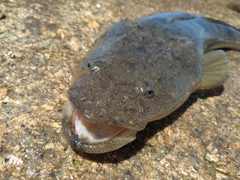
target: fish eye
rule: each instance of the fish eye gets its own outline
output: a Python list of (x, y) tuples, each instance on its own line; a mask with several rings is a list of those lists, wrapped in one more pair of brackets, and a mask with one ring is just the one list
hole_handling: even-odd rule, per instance
[(154, 85), (150, 82), (146, 80), (141, 80), (137, 82), (137, 85), (135, 89), (136, 89), (137, 93), (144, 97), (149, 98), (149, 99), (154, 97), (155, 96)]
[(91, 63), (92, 62), (88, 62), (87, 66), (88, 68), (89, 69), (94, 72), (97, 72), (104, 68), (104, 67), (106, 64), (107, 63), (103, 60), (97, 60)]
[(89, 69), (91, 66), (91, 64), (89, 63), (87, 65)]
[(154, 90), (149, 90), (148, 92), (147, 90), (147, 94), (148, 98), (150, 98), (154, 97)]

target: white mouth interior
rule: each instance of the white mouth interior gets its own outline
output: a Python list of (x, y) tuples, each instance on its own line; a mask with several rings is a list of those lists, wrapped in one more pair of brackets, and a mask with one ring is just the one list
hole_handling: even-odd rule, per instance
[(77, 134), (79, 138), (90, 143), (97, 143), (106, 141), (115, 136), (119, 134), (126, 129), (121, 127), (108, 124), (94, 123), (92, 123), (85, 121), (84, 117), (76, 110), (74, 110), (72, 119), (73, 129), (76, 134)]
[(72, 128), (75, 134), (78, 135), (79, 139), (80, 139), (88, 143), (98, 143), (107, 141), (114, 138), (120, 143), (123, 143), (120, 147), (124, 145), (129, 142), (133, 141), (137, 132), (137, 131), (118, 126), (108, 124), (96, 123), (87, 122), (81, 113), (80, 113), (75, 109), (70, 101), (67, 101), (64, 106), (63, 111), (63, 115), (67, 117), (67, 118), (71, 118), (72, 124)]

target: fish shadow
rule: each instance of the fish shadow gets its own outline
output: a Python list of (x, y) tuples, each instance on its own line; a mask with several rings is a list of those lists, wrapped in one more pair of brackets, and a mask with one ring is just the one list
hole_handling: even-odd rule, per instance
[(135, 140), (119, 149), (111, 152), (100, 154), (92, 154), (82, 153), (75, 151), (77, 154), (84, 158), (95, 162), (104, 163), (118, 163), (122, 161), (126, 160), (137, 154), (146, 144), (147, 141), (153, 137), (157, 133), (161, 131), (165, 128), (173, 124), (192, 104), (196, 102), (198, 98), (203, 99), (205, 99), (209, 97), (217, 96), (221, 95), (224, 90), (224, 89), (223, 85), (219, 87), (207, 90), (198, 90), (191, 94), (189, 98), (176, 110), (169, 115), (159, 120), (154, 121), (148, 124), (144, 130), (138, 132)]

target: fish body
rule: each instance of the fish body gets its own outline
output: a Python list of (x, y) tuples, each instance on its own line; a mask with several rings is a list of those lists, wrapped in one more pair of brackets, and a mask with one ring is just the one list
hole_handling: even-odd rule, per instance
[(64, 108), (62, 124), (64, 134), (71, 145), (75, 150), (88, 153), (102, 153), (115, 150), (134, 140), (137, 132), (145, 128), (146, 124), (152, 121), (160, 119), (166, 116), (172, 112), (185, 102), (189, 95), (197, 89), (208, 89), (222, 85), (227, 78), (229, 69), (227, 60), (224, 52), (220, 49), (224, 48), (240, 50), (240, 31), (237, 29), (223, 22), (188, 13), (178, 12), (174, 13), (162, 13), (145, 17), (135, 21), (126, 19), (119, 22), (108, 29), (94, 44), (82, 62), (77, 74), (73, 77), (73, 81), (68, 91), (69, 99)]

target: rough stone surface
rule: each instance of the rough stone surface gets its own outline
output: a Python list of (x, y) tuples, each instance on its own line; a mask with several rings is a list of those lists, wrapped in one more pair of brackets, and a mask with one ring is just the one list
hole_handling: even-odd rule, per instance
[(222, 20), (234, 26), (240, 28), (239, 0), (206, 0), (202, 1), (186, 0), (154, 0), (150, 1), (138, 0), (131, 1), (119, 0), (61, 0), (55, 1), (25, 0), (0, 0), (0, 138), (0, 179), (6, 180), (33, 179), (142, 179), (148, 180), (153, 179), (240, 179), (240, 52), (227, 51), (231, 69), (230, 77), (223, 87), (207, 91), (194, 93), (183, 106), (166, 118), (149, 124), (145, 130), (139, 133), (136, 141), (114, 152), (98, 155), (78, 154), (71, 149), (62, 136), (61, 127), (61, 112), (63, 103), (67, 100), (66, 92), (71, 79), (74, 67), (89, 49), (95, 38), (114, 23), (126, 17), (133, 19), (158, 12), (173, 11), (184, 11), (195, 13)]

